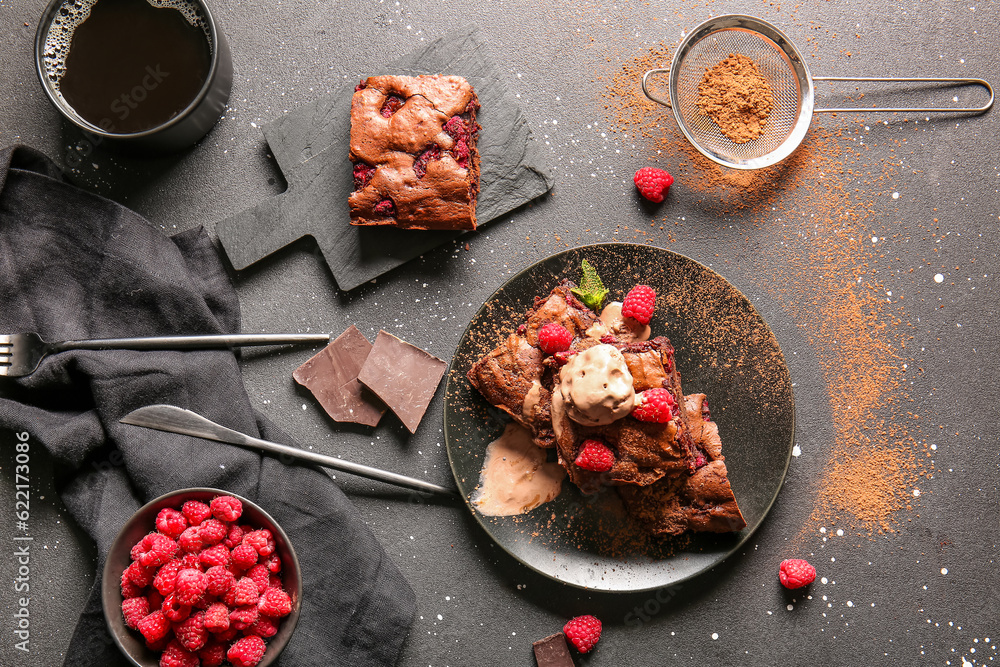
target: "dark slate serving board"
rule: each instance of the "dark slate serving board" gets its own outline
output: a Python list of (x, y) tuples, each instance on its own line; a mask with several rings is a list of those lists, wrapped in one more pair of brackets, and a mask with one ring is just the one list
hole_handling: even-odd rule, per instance
[[(347, 197), (354, 187), (349, 154), (350, 109), (353, 86), (348, 87), (277, 118), (263, 128), (265, 138), (289, 185), (286, 191), (218, 223), (217, 234), (234, 269), (241, 270), (304, 236), (314, 237), (340, 289), (352, 289), (458, 236), (461, 232), (401, 230), (393, 228), (356, 227), (349, 224)], [(551, 172), (532, 137), (524, 115), (486, 53), (478, 28), (471, 27), (435, 41), (387, 66), (383, 72), (412, 75), (441, 73), (462, 75), (474, 86), (482, 106), (480, 113), (481, 192), (476, 209), (480, 226), (547, 192), (552, 186)]]

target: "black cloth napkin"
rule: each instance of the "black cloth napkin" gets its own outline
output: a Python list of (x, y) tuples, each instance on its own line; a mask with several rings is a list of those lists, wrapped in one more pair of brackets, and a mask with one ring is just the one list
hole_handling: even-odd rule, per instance
[[(324, 472), (307, 466), (290, 466), (237, 447), (121, 424), (118, 419), (133, 409), (152, 403), (169, 403), (192, 409), (231, 428), (267, 439), (290, 442), (251, 407), (234, 354), (226, 350), (205, 351), (70, 351), (47, 358), (36, 372), (22, 379), (0, 378), (0, 429), (29, 433), (33, 444), (44, 446), (54, 460), (61, 499), (81, 527), (95, 540), (99, 554), (98, 575), (66, 653), (65, 666), (127, 665), (109, 635), (101, 612), (100, 573), (108, 548), (124, 522), (146, 501), (178, 488), (208, 486), (235, 492), (260, 504), (287, 531), (302, 565), (303, 593), (300, 621), (278, 664), (286, 666), (335, 665), (394, 665), (416, 610), (413, 591), (343, 493)], [(0, 333), (35, 331), (48, 340), (156, 335), (233, 333), (240, 328), (239, 302), (211, 241), (200, 227), (168, 238), (133, 211), (67, 184), (53, 163), (33, 150), (17, 146), (0, 151)]]

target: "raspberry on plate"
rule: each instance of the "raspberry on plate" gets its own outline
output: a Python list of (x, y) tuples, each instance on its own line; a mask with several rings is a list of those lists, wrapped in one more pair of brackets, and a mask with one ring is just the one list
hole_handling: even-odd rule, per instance
[(648, 200), (657, 203), (662, 202), (674, 180), (672, 176), (662, 169), (651, 167), (645, 167), (638, 170), (634, 176), (634, 182), (641, 195)]
[(645, 325), (649, 324), (651, 318), (654, 311), (656, 294), (654, 290), (647, 285), (635, 285), (628, 293), (622, 303), (622, 317), (630, 317)]
[(573, 618), (565, 624), (563, 631), (570, 643), (581, 653), (586, 653), (593, 649), (600, 638), (602, 629), (601, 621), (592, 615), (584, 615)]
[(635, 406), (630, 416), (640, 421), (658, 423), (667, 423), (671, 421), (678, 409), (677, 402), (669, 391), (664, 388), (651, 388), (636, 394)]
[(779, 578), (783, 586), (789, 589), (794, 589), (803, 587), (813, 582), (816, 576), (816, 571), (814, 567), (806, 561), (802, 559), (787, 559), (781, 562), (779, 569)]
[(594, 439), (587, 439), (582, 444), (582, 446), (574, 462), (577, 467), (596, 472), (605, 472), (609, 470), (613, 467), (615, 460), (614, 453), (601, 441)]
[(538, 344), (540, 349), (546, 354), (552, 354), (569, 350), (573, 337), (572, 333), (559, 323), (553, 322), (549, 322), (538, 329)]

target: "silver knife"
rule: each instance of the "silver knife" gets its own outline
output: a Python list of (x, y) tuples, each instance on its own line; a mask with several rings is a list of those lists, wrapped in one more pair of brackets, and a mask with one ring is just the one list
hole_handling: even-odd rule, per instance
[(457, 498), (457, 491), (418, 479), (293, 447), (252, 437), (216, 423), (194, 412), (172, 405), (159, 404), (139, 408), (121, 418), (120, 422), (163, 431), (187, 435), (285, 455), (353, 474), (421, 491)]

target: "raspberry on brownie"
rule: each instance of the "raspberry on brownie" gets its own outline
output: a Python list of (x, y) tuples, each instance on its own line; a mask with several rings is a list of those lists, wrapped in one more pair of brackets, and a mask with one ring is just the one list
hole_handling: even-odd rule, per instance
[(471, 85), (462, 77), (443, 75), (402, 76), (386, 75), (369, 77), (359, 84), (352, 99), (350, 157), (353, 166), (354, 190), (349, 197), (351, 224), (365, 226), (392, 226), (410, 229), (462, 230), (476, 228), (476, 203), (479, 191), (479, 153), (477, 147), (479, 125), (475, 122), (479, 101)]

